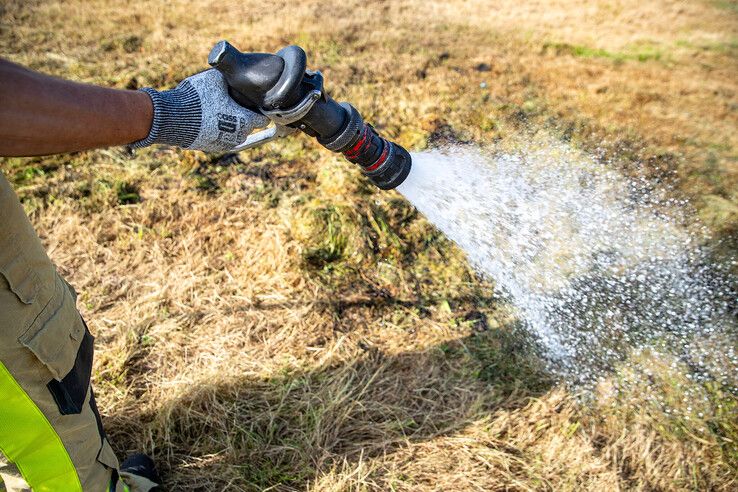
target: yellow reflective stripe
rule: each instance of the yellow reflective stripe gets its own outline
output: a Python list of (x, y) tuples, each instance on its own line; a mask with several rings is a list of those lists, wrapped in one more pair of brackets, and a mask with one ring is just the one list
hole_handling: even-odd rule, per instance
[(14, 463), (25, 479), (35, 492), (58, 491), (71, 492), (82, 491), (80, 480), (71, 460), (59, 437), (44, 415), (12, 376), (4, 365), (0, 361), (0, 448), (7, 458)]

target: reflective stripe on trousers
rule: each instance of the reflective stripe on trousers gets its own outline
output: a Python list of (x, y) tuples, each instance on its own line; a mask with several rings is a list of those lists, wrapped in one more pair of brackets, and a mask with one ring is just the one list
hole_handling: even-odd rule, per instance
[(43, 414), (10, 374), (5, 366), (0, 361), (0, 393), (3, 397), (3, 403), (0, 407), (0, 449), (7, 458), (14, 463), (32, 489), (37, 492), (48, 492), (67, 490), (71, 492), (82, 491), (81, 483), (70, 458), (59, 437)]

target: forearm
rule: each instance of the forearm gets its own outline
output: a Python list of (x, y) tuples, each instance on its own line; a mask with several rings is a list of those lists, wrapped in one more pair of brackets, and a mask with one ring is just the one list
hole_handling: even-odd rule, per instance
[(144, 92), (111, 89), (67, 81), (31, 71), (13, 63), (0, 59), (0, 156), (28, 156), (76, 151), (107, 146), (128, 144), (146, 138), (152, 125), (153, 109), (150, 97)]

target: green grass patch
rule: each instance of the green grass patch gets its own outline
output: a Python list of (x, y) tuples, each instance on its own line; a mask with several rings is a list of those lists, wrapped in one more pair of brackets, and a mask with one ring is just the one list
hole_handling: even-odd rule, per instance
[(681, 48), (691, 49), (730, 55), (735, 56), (738, 54), (738, 38), (732, 38), (724, 41), (708, 42), (697, 42), (684, 39), (676, 41), (675, 45)]
[(314, 237), (318, 240), (318, 244), (307, 249), (303, 254), (303, 258), (308, 265), (318, 269), (324, 269), (334, 263), (341, 261), (344, 257), (348, 240), (343, 232), (344, 226), (344, 218), (339, 208), (331, 205), (316, 209), (312, 212), (316, 229)]
[(20, 158), (6, 158), (2, 167), (7, 173), (8, 179), (17, 186), (24, 186), (36, 183), (44, 182), (44, 179), (59, 169), (63, 163), (61, 159), (57, 156), (52, 156), (48, 157)]
[(536, 353), (535, 348), (530, 339), (516, 325), (509, 325), (474, 333), (463, 340), (463, 344), (449, 343), (440, 345), (439, 348), (446, 358), (464, 361), (458, 369), (462, 376), (475, 378), (495, 387), (501, 394), (508, 395), (521, 391), (530, 395), (541, 395), (553, 385), (552, 377), (546, 372), (541, 359)]
[(713, 4), (718, 8), (730, 11), (734, 13), (738, 13), (738, 1), (734, 0), (713, 0)]
[(738, 470), (738, 400), (732, 395), (725, 393), (718, 383), (714, 382), (708, 382), (706, 387), (714, 412), (707, 420), (707, 425), (710, 430), (718, 439), (724, 460), (733, 468)]
[(141, 199), (138, 186), (135, 184), (123, 181), (117, 181), (114, 186), (118, 204), (125, 205), (139, 203)]
[(553, 42), (542, 45), (544, 52), (551, 51), (558, 55), (567, 55), (585, 58), (596, 58), (607, 59), (621, 63), (627, 61), (635, 61), (644, 62), (653, 60), (656, 61), (662, 59), (663, 53), (654, 46), (647, 44), (640, 44), (636, 46), (630, 47), (622, 51), (612, 51), (604, 49), (559, 42)]
[(123, 36), (119, 36), (111, 39), (107, 39), (100, 42), (100, 48), (105, 52), (118, 52), (133, 53), (141, 51), (143, 44), (143, 39), (137, 35), (125, 35)]
[(491, 383), (505, 391), (511, 393), (519, 388), (531, 393), (540, 394), (551, 386), (551, 379), (544, 371), (541, 361), (535, 355), (531, 344), (519, 329), (504, 327), (485, 333), (481, 333), (470, 337), (468, 346), (471, 353), (481, 365), (478, 377), (485, 382)]

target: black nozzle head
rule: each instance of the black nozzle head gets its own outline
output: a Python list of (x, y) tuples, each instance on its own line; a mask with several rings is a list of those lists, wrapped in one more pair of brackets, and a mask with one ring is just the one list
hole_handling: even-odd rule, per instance
[(388, 148), (386, 158), (382, 164), (373, 169), (369, 168), (364, 170), (364, 174), (378, 187), (383, 190), (393, 189), (400, 185), (407, 177), (411, 171), (412, 163), (412, 158), (406, 149), (398, 144), (385, 139), (382, 139)]

